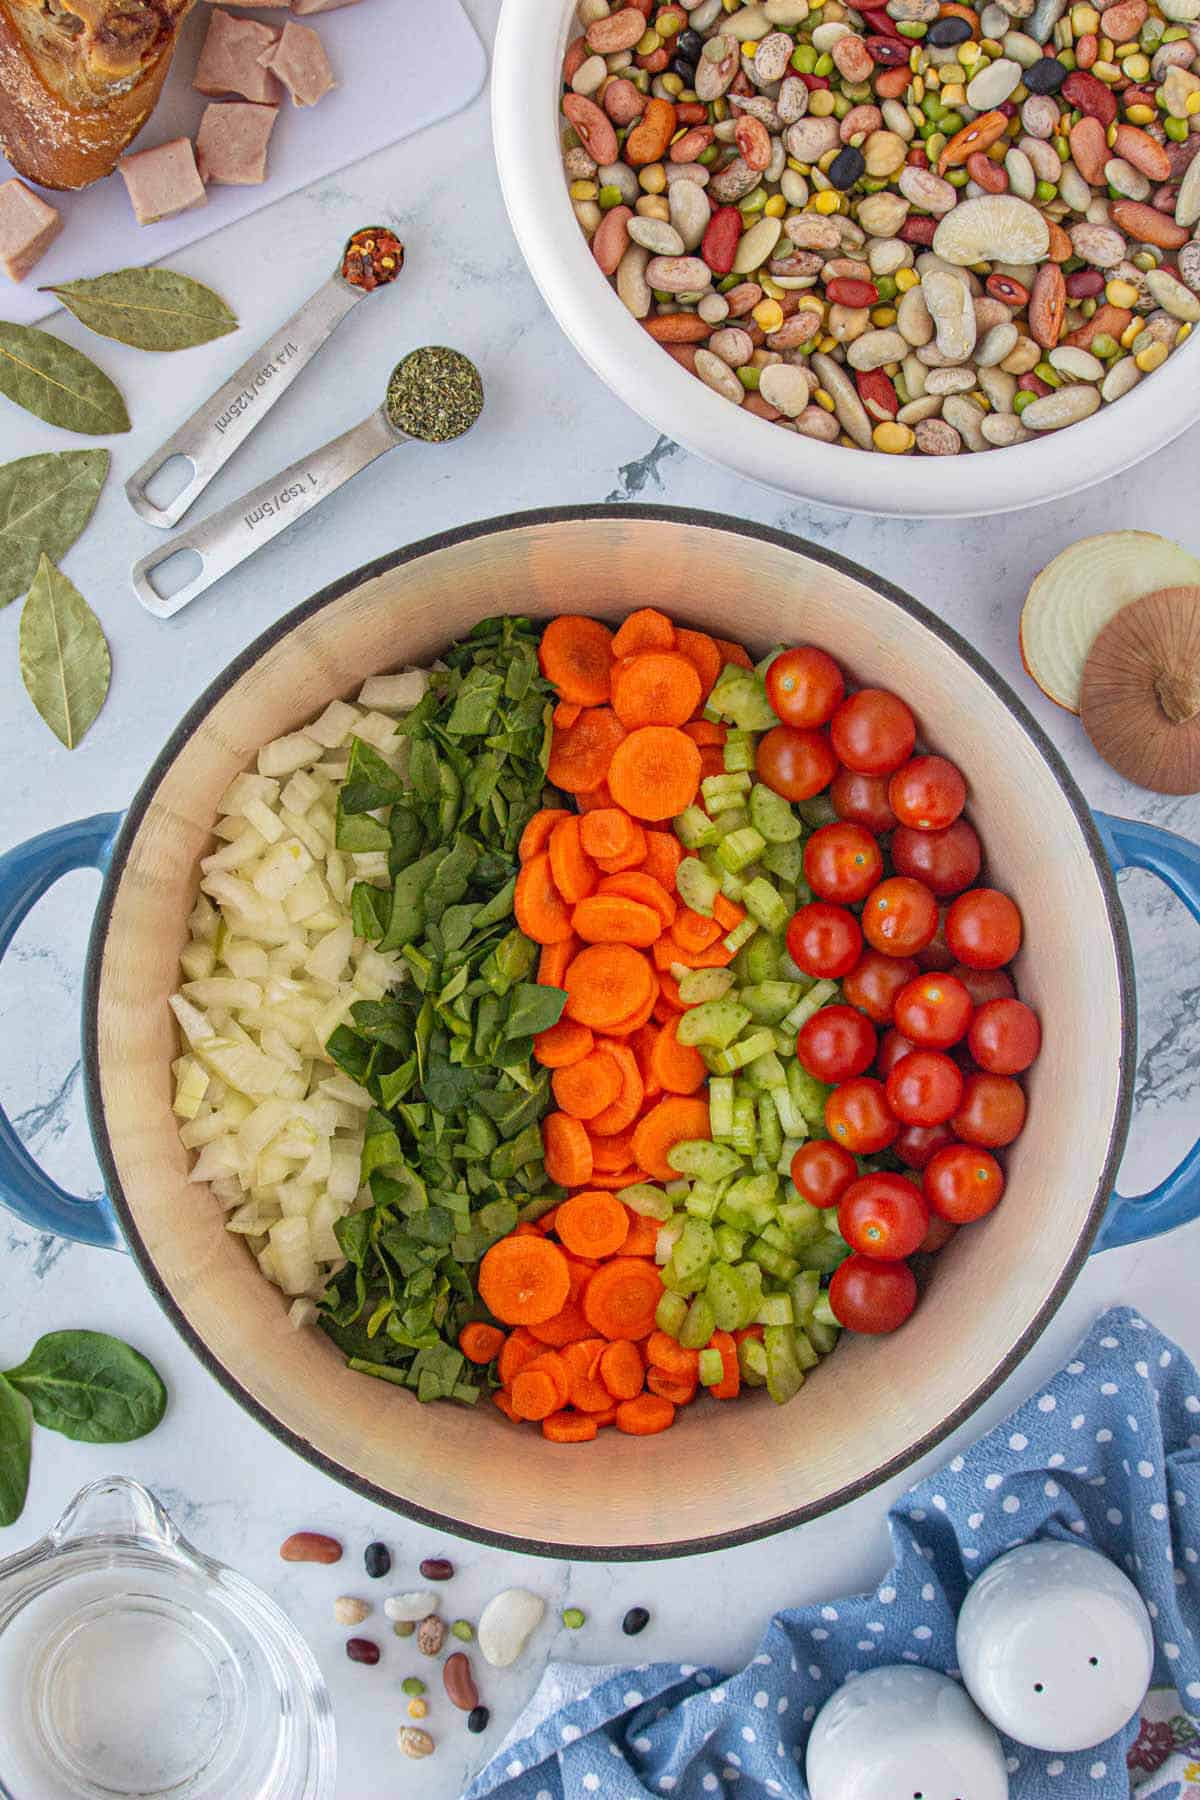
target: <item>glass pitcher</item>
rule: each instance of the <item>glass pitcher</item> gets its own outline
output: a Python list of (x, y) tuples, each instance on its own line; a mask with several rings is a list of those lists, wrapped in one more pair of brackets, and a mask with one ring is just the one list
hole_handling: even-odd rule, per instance
[(287, 1800), (332, 1800), (336, 1765), (335, 1731), (329, 1695), (311, 1652), (285, 1615), (249, 1581), (191, 1548), (154, 1495), (132, 1480), (112, 1476), (85, 1486), (45, 1538), (0, 1564), (0, 1800)]

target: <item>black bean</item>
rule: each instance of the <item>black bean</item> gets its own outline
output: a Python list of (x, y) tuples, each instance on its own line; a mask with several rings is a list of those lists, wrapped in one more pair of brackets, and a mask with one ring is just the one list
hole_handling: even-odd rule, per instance
[(364, 1564), (367, 1575), (373, 1579), (380, 1579), (390, 1572), (392, 1565), (391, 1553), (384, 1543), (376, 1541), (368, 1545), (364, 1554)]
[(486, 1730), (490, 1721), (490, 1711), (485, 1705), (478, 1705), (470, 1711), (467, 1720), (467, 1728), (471, 1733), (478, 1734)]
[(858, 181), (865, 171), (866, 166), (864, 157), (860, 149), (848, 144), (836, 156), (826, 172), (831, 185), (836, 189), (843, 191), (848, 190)]
[(346, 1641), (346, 1651), (350, 1661), (367, 1665), (374, 1665), (379, 1662), (381, 1652), (378, 1644), (371, 1640), (363, 1638), (351, 1638)]
[(690, 28), (686, 28), (677, 34), (675, 42), (677, 53), (695, 64), (703, 51), (704, 41), (699, 32)]
[(434, 1581), (446, 1581), (451, 1579), (455, 1572), (453, 1563), (443, 1558), (427, 1558), (420, 1563), (419, 1567), (420, 1573), (424, 1579)]
[(684, 82), (687, 87), (693, 87), (696, 74), (696, 64), (683, 56), (677, 55), (671, 60), (669, 67), (670, 71), (678, 75)]
[(1063, 63), (1052, 57), (1044, 57), (1025, 71), (1024, 76), (1025, 83), (1031, 94), (1046, 95), (1055, 93), (1062, 87), (1068, 72)]
[(622, 1625), (622, 1630), (625, 1635), (632, 1636), (640, 1634), (648, 1625), (650, 1618), (650, 1613), (646, 1608), (638, 1606), (630, 1609), (623, 1618)]
[(932, 46), (940, 48), (951, 48), (968, 40), (972, 35), (970, 23), (959, 17), (950, 16), (935, 21), (928, 30), (925, 41)]

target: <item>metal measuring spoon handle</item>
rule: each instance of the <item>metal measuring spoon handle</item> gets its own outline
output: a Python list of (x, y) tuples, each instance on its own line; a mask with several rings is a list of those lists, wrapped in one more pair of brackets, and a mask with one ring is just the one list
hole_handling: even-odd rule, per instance
[[(124, 489), (130, 504), (144, 521), (162, 529), (169, 529), (188, 511), (211, 481), (301, 373), (353, 307), (376, 288), (363, 284), (362, 253), (355, 248), (371, 231), (385, 229), (369, 227), (356, 232), (347, 242), (338, 270), (270, 339), (253, 352), (223, 385), (129, 478)], [(192, 464), (192, 473), (182, 489), (165, 505), (157, 505), (145, 491), (162, 466), (178, 455)], [(396, 265), (377, 285), (390, 285), (403, 265), (403, 248), (396, 239)]]
[[(476, 368), (462, 353), (438, 345), (413, 351), (392, 371), (384, 403), (363, 422), (195, 526), (187, 528), (140, 560), (132, 571), (133, 588), (140, 603), (158, 618), (171, 617), (395, 445), (411, 441), (447, 443), (471, 428), (483, 406), (483, 388)], [(201, 567), (192, 579), (166, 597), (149, 580), (153, 572), (180, 553), (191, 551), (201, 558)]]

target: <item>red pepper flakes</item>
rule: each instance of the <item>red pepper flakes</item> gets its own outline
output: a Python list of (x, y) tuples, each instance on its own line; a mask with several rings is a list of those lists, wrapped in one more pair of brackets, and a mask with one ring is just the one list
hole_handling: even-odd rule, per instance
[(355, 232), (347, 242), (341, 268), (341, 277), (351, 285), (370, 291), (394, 281), (403, 267), (404, 247), (392, 231), (382, 227), (368, 227)]

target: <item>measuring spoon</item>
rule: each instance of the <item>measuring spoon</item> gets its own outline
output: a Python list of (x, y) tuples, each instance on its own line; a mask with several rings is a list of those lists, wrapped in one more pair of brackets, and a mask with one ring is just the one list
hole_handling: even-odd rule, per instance
[[(429, 346), (410, 352), (391, 372), (383, 404), (361, 423), (198, 524), (183, 531), (141, 559), (132, 569), (133, 588), (140, 603), (158, 618), (171, 617), (388, 450), (405, 442), (446, 443), (469, 431), (483, 408), (483, 388), (477, 369), (465, 355), (449, 347)], [(168, 595), (152, 585), (150, 575), (183, 551), (200, 557), (201, 567), (190, 580)]]
[[(165, 530), (178, 521), (304, 369), (355, 305), (369, 294), (392, 284), (403, 269), (404, 249), (388, 227), (370, 226), (358, 230), (348, 239), (337, 269), (321, 288), (264, 344), (127, 480), (125, 492), (131, 506), (146, 522)], [(176, 496), (159, 506), (145, 490), (168, 461), (179, 455), (191, 463), (192, 473)]]

